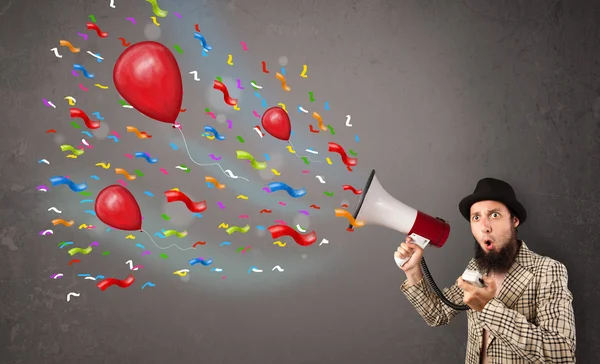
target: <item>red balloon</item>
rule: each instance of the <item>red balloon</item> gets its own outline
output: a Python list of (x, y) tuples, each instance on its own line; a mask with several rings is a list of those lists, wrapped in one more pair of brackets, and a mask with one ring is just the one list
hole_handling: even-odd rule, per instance
[(280, 107), (272, 107), (267, 109), (262, 116), (261, 121), (263, 128), (270, 134), (276, 138), (281, 140), (288, 141), (290, 137), (291, 133), (291, 124), (289, 116), (285, 110)]
[(144, 41), (128, 47), (117, 60), (113, 72), (113, 81), (119, 93), (130, 105), (143, 114), (153, 119), (167, 123), (174, 123), (181, 109), (183, 93), (181, 74), (177, 61), (170, 50), (160, 43), (149, 41)]
[(115, 229), (126, 230), (130, 231), (137, 230), (141, 230), (142, 226), (142, 217), (140, 208), (133, 194), (127, 189), (119, 185), (112, 185), (103, 189), (98, 195), (95, 202), (95, 211), (97, 216), (101, 221)]

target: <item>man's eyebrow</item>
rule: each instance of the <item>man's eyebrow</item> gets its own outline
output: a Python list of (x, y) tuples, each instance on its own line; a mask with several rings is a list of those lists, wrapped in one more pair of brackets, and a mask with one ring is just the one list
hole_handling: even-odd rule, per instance
[[(496, 212), (501, 212), (501, 209), (499, 208), (494, 208), (488, 211), (491, 213)], [(475, 212), (470, 215), (472, 216), (480, 214), (478, 213), (480, 212)]]

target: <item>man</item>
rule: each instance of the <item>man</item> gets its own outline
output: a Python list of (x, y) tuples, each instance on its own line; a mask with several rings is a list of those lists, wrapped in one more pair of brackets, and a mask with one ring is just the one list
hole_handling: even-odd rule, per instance
[[(453, 286), (443, 290), (449, 301), (468, 304), (468, 339), (465, 362), (469, 364), (488, 363), (575, 363), (576, 334), (572, 304), (573, 297), (567, 286), (568, 276), (565, 266), (556, 260), (536, 254), (530, 250), (523, 240), (517, 240), (517, 227), (523, 224), (527, 217), (526, 210), (518, 200), (512, 187), (506, 182), (491, 178), (484, 178), (478, 182), (473, 193), (462, 200), (459, 205), (460, 212), (470, 223), (472, 233), (475, 239), (475, 255), (466, 267), (484, 274), (484, 287), (480, 288), (459, 278)], [(423, 250), (408, 237), (397, 250), (395, 256), (409, 259), (402, 268), (407, 278), (400, 288), (429, 326), (446, 325), (460, 312), (445, 305), (424, 280), (420, 265)]]

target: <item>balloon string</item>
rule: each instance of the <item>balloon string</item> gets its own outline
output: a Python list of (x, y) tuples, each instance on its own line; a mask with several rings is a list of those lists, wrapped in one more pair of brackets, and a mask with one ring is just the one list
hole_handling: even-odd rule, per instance
[(167, 247), (161, 247), (158, 245), (156, 243), (153, 239), (151, 235), (147, 232), (144, 230), (140, 230), (143, 232), (147, 235), (157, 248), (162, 249), (167, 249), (174, 246), (178, 248), (179, 250), (183, 251), (187, 250), (196, 249), (195, 247), (186, 248), (184, 249), (180, 247), (175, 244), (173, 244)]
[(176, 127), (179, 131), (183, 139), (186, 151), (191, 161), (196, 164), (196, 165), (205, 167), (210, 166), (217, 165), (225, 175), (231, 178), (236, 179), (242, 179), (248, 182), (249, 182), (249, 180), (243, 177), (235, 176), (232, 172), (231, 170), (223, 170), (219, 163), (215, 163), (203, 164), (196, 162), (192, 157), (189, 151), (187, 143), (184, 135), (181, 129), (182, 128)]
[(310, 158), (310, 156), (299, 156), (296, 152), (296, 150), (292, 143), (288, 140), (288, 142), (291, 146), (293, 151), (294, 151), (293, 155), (294, 154), (299, 158), (304, 158), (304, 157), (308, 158), (311, 162), (320, 163), (323, 161), (315, 161)]

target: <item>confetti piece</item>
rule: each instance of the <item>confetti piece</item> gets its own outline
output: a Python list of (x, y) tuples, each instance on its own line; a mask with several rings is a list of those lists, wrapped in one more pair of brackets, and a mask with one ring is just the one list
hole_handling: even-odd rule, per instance
[(332, 142), (328, 142), (329, 150), (329, 152), (337, 153), (340, 154), (343, 163), (348, 167), (356, 165), (358, 161), (357, 158), (349, 158), (346, 154), (344, 148), (340, 145), (336, 143)]
[(343, 190), (349, 190), (353, 192), (356, 195), (362, 194), (362, 189), (356, 190), (353, 186), (349, 185), (344, 185), (342, 186)]
[(279, 172), (275, 169), (271, 169), (272, 173), (277, 176), (281, 175), (280, 174), (280, 172)]
[(106, 278), (95, 285), (103, 291), (107, 289), (109, 287), (115, 285), (119, 286), (121, 288), (127, 288), (131, 286), (134, 282), (135, 281), (135, 277), (133, 275), (129, 275), (125, 280), (121, 280), (114, 278)]
[(66, 144), (64, 145), (60, 145), (61, 152), (62, 151), (69, 151), (76, 156), (78, 156), (84, 154), (84, 150), (82, 149), (77, 149), (70, 145), (66, 145)]
[(307, 66), (305, 63), (303, 66), (303, 70), (300, 76), (304, 78), (307, 78), (307, 74), (306, 76), (307, 70)]
[(227, 186), (224, 184), (222, 184), (217, 181), (214, 177), (206, 176), (205, 179), (206, 182), (210, 182), (214, 184), (218, 189), (223, 189)]
[(312, 244), (316, 241), (317, 237), (315, 231), (305, 234), (301, 234), (294, 230), (290, 227), (286, 225), (274, 225), (267, 228), (270, 232), (273, 239), (277, 239), (283, 236), (289, 236), (299, 245), (304, 246), (308, 246)]
[(150, 17), (152, 20), (154, 25), (159, 26), (160, 26), (160, 23), (157, 22), (156, 17)]
[(183, 232), (178, 232), (174, 230), (167, 230), (163, 232), (166, 238), (172, 235), (176, 235), (178, 239), (179, 238), (183, 238), (187, 236), (188, 232), (184, 230)]
[(241, 228), (238, 226), (233, 226), (226, 229), (226, 232), (230, 235), (235, 232), (246, 233), (250, 230), (250, 224), (249, 226), (248, 224)]
[(179, 169), (187, 173), (188, 173), (192, 170), (190, 168), (183, 164), (176, 166), (175, 168)]
[(181, 54), (185, 53), (183, 51), (178, 44), (174, 44), (174, 46), (173, 46), (176, 51)]
[(71, 43), (65, 40), (60, 40), (59, 43), (60, 46), (68, 47), (69, 49), (72, 53), (76, 53), (80, 52), (80, 48), (78, 48), (74, 47)]
[(80, 296), (80, 293), (73, 292), (69, 292), (71, 293), (68, 293), (66, 298), (67, 302), (69, 302), (71, 298), (71, 296), (78, 297)]
[(239, 159), (250, 160), (251, 165), (254, 169), (261, 170), (266, 169), (268, 163), (264, 162), (259, 162), (255, 160), (253, 156), (249, 153), (245, 151), (241, 150), (237, 150), (236, 152), (238, 160)]
[(282, 89), (289, 92), (290, 90), (291, 92), (291, 88), (287, 85), (285, 77), (278, 72), (276, 74), (276, 78), (281, 81), (282, 85)]
[(268, 187), (271, 192), (284, 191), (288, 193), (288, 195), (294, 198), (299, 198), (305, 195), (307, 191), (306, 192), (306, 188), (294, 189), (288, 185), (282, 182), (272, 182), (270, 183), (269, 183)]
[(79, 184), (76, 184), (69, 179), (69, 178), (62, 176), (54, 176), (49, 179), (53, 186), (56, 186), (64, 184), (68, 185), (69, 188), (74, 192), (80, 192), (80, 193), (85, 190), (88, 186), (86, 182), (83, 182)]
[(67, 221), (63, 219), (55, 219), (51, 221), (53, 224), (55, 226), (59, 224), (61, 224), (68, 227), (72, 226), (74, 223), (74, 221), (73, 220)]
[(326, 160), (329, 165), (333, 164), (332, 163), (332, 162), (328, 156), (326, 159)]
[(127, 180), (131, 181), (136, 179), (137, 177), (133, 175), (131, 175), (125, 170), (121, 168), (115, 168), (115, 172), (116, 174), (120, 174), (124, 176)]
[(161, 9), (158, 5), (156, 0), (145, 0), (148, 2), (152, 5), (152, 9), (154, 14), (159, 17), (161, 17), (163, 18), (167, 16), (168, 12)]
[(336, 217), (345, 217), (353, 227), (362, 227), (366, 224), (363, 221), (359, 220), (355, 220), (351, 214), (346, 210), (342, 209), (334, 209)]
[(180, 191), (174, 191), (165, 191), (165, 195), (168, 203), (175, 202), (183, 202), (186, 206), (190, 212), (199, 213), (205, 211), (207, 208), (206, 200), (201, 201), (197, 202), (193, 202), (186, 194)]
[(68, 255), (69, 254), (72, 256), (78, 253), (85, 255), (86, 255), (92, 252), (92, 248), (93, 247), (89, 246), (88, 247), (84, 249), (80, 248), (73, 248), (68, 251)]
[(323, 123), (322, 119), (319, 113), (315, 112), (313, 112), (312, 117), (317, 120), (319, 129), (324, 130), (322, 131), (326, 131), (328, 130), (327, 127), (324, 126)]

